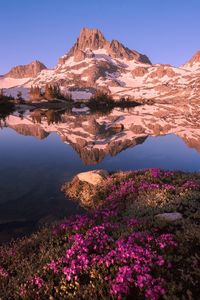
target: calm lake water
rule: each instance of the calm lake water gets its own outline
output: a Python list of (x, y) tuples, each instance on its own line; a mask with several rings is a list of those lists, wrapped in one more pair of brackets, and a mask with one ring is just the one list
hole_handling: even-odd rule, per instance
[(60, 191), (60, 187), (66, 180), (70, 180), (74, 175), (80, 172), (100, 168), (112, 171), (117, 170), (124, 170), (141, 169), (155, 167), (172, 170), (196, 171), (200, 171), (200, 153), (196, 150), (188, 147), (184, 141), (174, 134), (170, 134), (163, 136), (147, 137), (142, 144), (139, 144), (122, 151), (114, 156), (106, 155), (100, 163), (85, 165), (78, 154), (70, 144), (64, 143), (58, 134), (53, 132), (43, 139), (39, 139), (35, 137), (18, 133), (15, 129), (5, 127), (0, 130), (0, 242), (7, 241), (14, 237), (18, 237), (33, 231), (39, 225), (61, 219), (72, 214), (82, 212), (77, 204), (67, 200)]

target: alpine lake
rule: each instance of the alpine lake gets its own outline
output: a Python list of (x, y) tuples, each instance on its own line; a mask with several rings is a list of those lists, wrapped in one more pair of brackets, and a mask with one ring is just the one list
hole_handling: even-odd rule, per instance
[(34, 109), (26, 105), (21, 105), (11, 112), (1, 115), (0, 146), (0, 243), (7, 242), (14, 238), (21, 237), (32, 232), (47, 223), (51, 223), (75, 214), (83, 212), (77, 203), (66, 199), (61, 190), (62, 184), (70, 179), (78, 173), (95, 169), (103, 169), (111, 171), (143, 169), (150, 168), (159, 168), (169, 170), (178, 170), (196, 172), (200, 172), (200, 130), (197, 117), (198, 113), (197, 108), (175, 107), (168, 105), (157, 104), (155, 105), (146, 105), (124, 109), (117, 108), (107, 111), (98, 111), (92, 112), (85, 107), (69, 109), (55, 109), (40, 108)]

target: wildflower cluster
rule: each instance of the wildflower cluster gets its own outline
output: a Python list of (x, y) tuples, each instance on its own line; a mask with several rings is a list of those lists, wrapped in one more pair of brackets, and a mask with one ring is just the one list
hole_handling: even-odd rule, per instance
[[(183, 174), (177, 177), (175, 172), (152, 169), (148, 170), (132, 172), (122, 176), (121, 180), (113, 174), (108, 178), (105, 190), (105, 198), (98, 203), (95, 208), (86, 214), (72, 217), (48, 230), (49, 236), (42, 235), (42, 241), (46, 240), (45, 248), (36, 236), (20, 242), (18, 247), (11, 247), (6, 249), (0, 248), (0, 298), (7, 299), (2, 296), (12, 299), (93, 299), (124, 299), (128, 298), (154, 300), (166, 298), (169, 293), (168, 286), (169, 273), (173, 272), (173, 254), (177, 251), (178, 242), (174, 233), (161, 230), (148, 221), (135, 215), (135, 211), (131, 210), (133, 202), (141, 199), (142, 192), (146, 195), (163, 191), (170, 195), (183, 194), (188, 191), (200, 191), (200, 187), (197, 180), (189, 178)], [(27, 253), (32, 246), (33, 252), (26, 258)], [(33, 265), (24, 269), (30, 259)]]
[[(46, 268), (45, 279), (48, 272), (52, 272), (56, 278), (62, 278), (64, 273), (66, 284), (70, 286), (65, 292), (72, 297), (77, 285), (80, 287), (83, 281), (91, 282), (99, 278), (107, 288), (107, 294), (117, 299), (121, 299), (130, 294), (133, 287), (147, 299), (155, 300), (165, 293), (166, 281), (158, 275), (161, 268), (168, 268), (170, 262), (163, 256), (167, 249), (176, 247), (176, 243), (173, 235), (169, 234), (162, 234), (157, 236), (146, 232), (137, 231), (138, 220), (126, 220), (124, 224), (132, 224), (131, 232), (127, 236), (123, 237), (114, 238), (111, 232), (113, 225), (108, 222), (104, 224), (91, 226), (85, 233), (76, 233), (69, 237), (68, 242), (70, 246), (61, 258), (54, 260), (47, 264)], [(43, 282), (37, 279), (38, 288), (42, 288)], [(96, 278), (93, 277), (96, 272)], [(82, 224), (83, 220), (79, 219)]]

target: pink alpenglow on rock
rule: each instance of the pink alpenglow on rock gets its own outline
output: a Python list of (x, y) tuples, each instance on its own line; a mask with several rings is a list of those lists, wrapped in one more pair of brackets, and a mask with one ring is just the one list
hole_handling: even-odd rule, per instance
[(90, 171), (81, 173), (80, 172), (77, 176), (80, 181), (88, 182), (89, 184), (96, 185), (100, 184), (109, 174), (106, 170), (93, 170), (95, 171)]

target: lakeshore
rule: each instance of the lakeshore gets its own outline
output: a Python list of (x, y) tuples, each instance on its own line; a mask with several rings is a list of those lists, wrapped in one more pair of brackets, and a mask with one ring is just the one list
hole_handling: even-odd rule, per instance
[[(200, 243), (199, 231), (200, 187), (200, 174), (169, 171), (163, 171), (159, 169), (149, 169), (142, 171), (136, 171), (111, 173), (99, 171), (93, 171), (93, 175), (89, 173), (83, 173), (64, 185), (63, 190), (75, 200), (79, 200), (87, 210), (84, 214), (69, 218), (62, 222), (50, 227), (45, 227), (31, 236), (0, 248), (0, 297), (7, 297), (17, 299), (28, 299), (32, 297), (42, 299), (48, 298), (57, 299), (125, 299), (171, 299), (190, 296), (197, 300), (199, 293), (199, 275), (198, 268), (199, 262), (198, 251)], [(81, 200), (80, 195), (87, 193), (90, 200), (86, 202)]]

